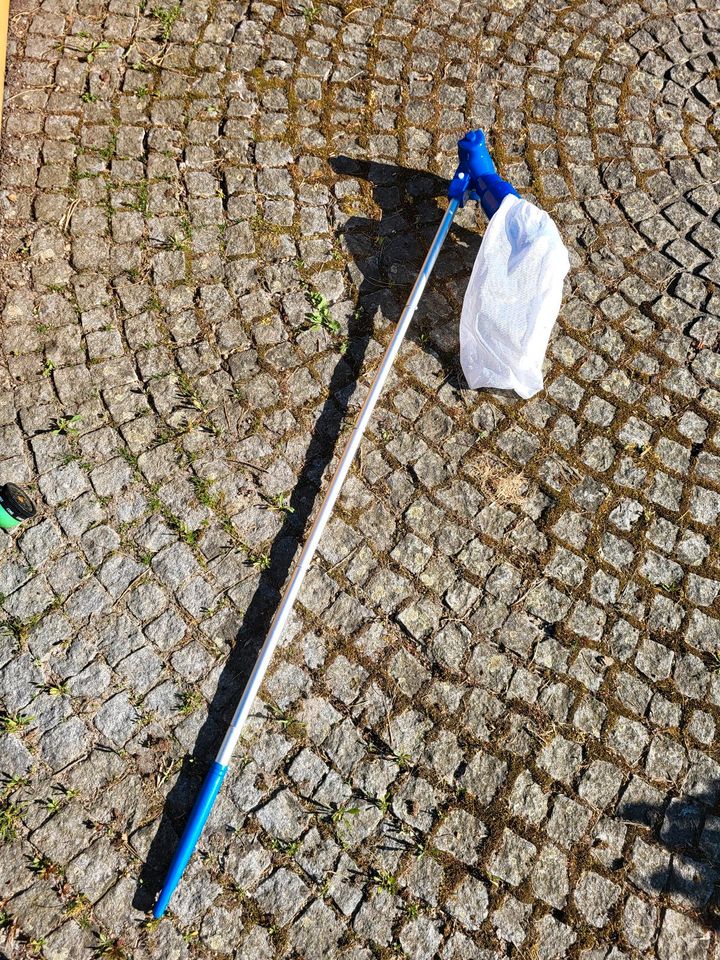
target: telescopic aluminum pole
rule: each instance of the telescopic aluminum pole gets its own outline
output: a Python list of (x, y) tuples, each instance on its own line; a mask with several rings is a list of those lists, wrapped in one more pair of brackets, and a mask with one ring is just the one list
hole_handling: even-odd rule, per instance
[(233, 719), (211, 769), (206, 778), (174, 855), (153, 913), (155, 919), (162, 916), (192, 854), (218, 794), (232, 755), (275, 650), (280, 640), (310, 564), (385, 383), (457, 210), (463, 200), (462, 196), (451, 199), (405, 306), (350, 437), (275, 616), (269, 633), (262, 647)]

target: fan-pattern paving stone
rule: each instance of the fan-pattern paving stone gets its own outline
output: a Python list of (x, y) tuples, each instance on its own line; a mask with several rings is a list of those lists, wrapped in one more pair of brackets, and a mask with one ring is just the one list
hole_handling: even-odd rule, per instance
[[(1, 950), (9, 957), (324, 957), (493, 958), (518, 950), (537, 958), (708, 960), (717, 953), (720, 648), (720, 216), (718, 142), (720, 18), (711, 0), (558, 3), (385, 0), (139, 3), (134, 0), (20, 0), (13, 4), (0, 183), (3, 298), (0, 349), (1, 479), (27, 483), (41, 503), (40, 516), (0, 543), (3, 855), (0, 859)], [(168, 918), (157, 926), (143, 922), (165, 864), (261, 639), (322, 488), (439, 218), (458, 136), (475, 125), (487, 129), (502, 173), (554, 215), (572, 259), (562, 312), (547, 355), (545, 392), (526, 404), (505, 393), (467, 391), (456, 359), (458, 311), (484, 223), (472, 204), (461, 212), (380, 403), (220, 799)]]

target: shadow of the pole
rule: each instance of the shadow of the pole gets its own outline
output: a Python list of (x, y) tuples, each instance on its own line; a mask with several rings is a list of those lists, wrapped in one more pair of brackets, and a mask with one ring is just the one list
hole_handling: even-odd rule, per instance
[[(368, 180), (373, 186), (373, 198), (382, 212), (379, 220), (352, 215), (340, 230), (346, 249), (362, 274), (355, 313), (349, 323), (347, 350), (335, 366), (328, 388), (328, 394), (317, 421), (283, 523), (270, 548), (269, 563), (246, 610), (238, 635), (223, 669), (206, 718), (166, 800), (161, 820), (144, 864), (133, 904), (138, 910), (150, 910), (162, 884), (177, 841), (205, 775), (212, 762), (271, 623), (298, 548), (312, 514), (325, 469), (332, 460), (355, 384), (360, 375), (378, 312), (386, 322), (396, 322), (442, 216), (442, 209), (436, 198), (446, 195), (447, 181), (429, 174), (384, 164), (369, 163), (338, 156), (329, 162), (336, 175)], [(481, 239), (477, 233), (454, 226), (451, 232), (465, 242), (460, 248), (471, 266)], [(457, 356), (446, 358), (448, 375), (457, 375)], [(426, 345), (429, 338), (411, 327), (410, 338)], [(465, 263), (457, 270), (469, 277), (470, 267)]]

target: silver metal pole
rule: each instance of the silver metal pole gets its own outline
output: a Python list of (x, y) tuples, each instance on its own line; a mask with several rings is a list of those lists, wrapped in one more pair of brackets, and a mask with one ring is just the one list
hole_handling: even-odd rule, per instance
[(361, 409), (355, 426), (346, 446), (286, 590), (229, 728), (216, 758), (217, 763), (226, 766), (229, 762), (253, 703), (261, 685), (276, 647), (279, 642), (320, 539), (331, 514), (366, 428), (413, 316), (459, 205), (459, 200), (453, 199), (449, 204), (416, 280), (368, 394)]

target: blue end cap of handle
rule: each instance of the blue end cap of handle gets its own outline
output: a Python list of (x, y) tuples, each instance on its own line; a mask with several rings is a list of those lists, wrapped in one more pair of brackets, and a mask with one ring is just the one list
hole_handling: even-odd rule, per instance
[(467, 132), (458, 144), (459, 165), (448, 189), (448, 198), (458, 200), (462, 206), (467, 196), (481, 203), (484, 212), (489, 218), (496, 212), (506, 195), (520, 196), (515, 189), (498, 175), (494, 164), (487, 147), (485, 135), (481, 129)]
[(228, 767), (215, 762), (206, 777), (172, 860), (163, 886), (153, 911), (153, 917), (157, 919), (163, 915), (189, 861), (202, 831), (209, 816), (226, 774)]

